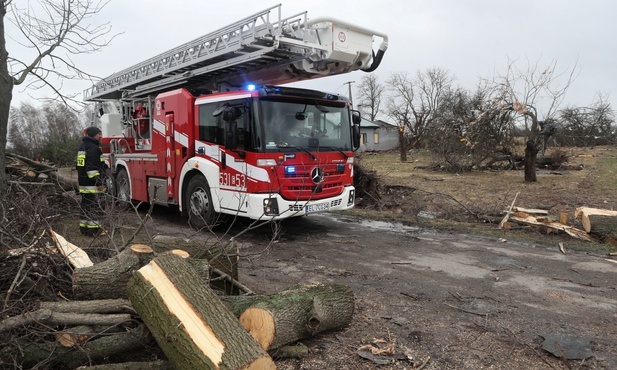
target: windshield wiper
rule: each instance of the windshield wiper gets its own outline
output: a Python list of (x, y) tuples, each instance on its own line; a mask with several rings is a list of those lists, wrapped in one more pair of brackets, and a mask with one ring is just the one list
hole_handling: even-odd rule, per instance
[(344, 153), (340, 148), (332, 146), (319, 146), (319, 148), (326, 148), (332, 150), (336, 150), (342, 154), (345, 158), (346, 159), (348, 159), (350, 157)]

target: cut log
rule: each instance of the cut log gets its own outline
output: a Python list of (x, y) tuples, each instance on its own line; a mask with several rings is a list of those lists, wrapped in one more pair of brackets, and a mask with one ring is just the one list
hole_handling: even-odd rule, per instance
[(590, 229), (589, 233), (597, 235), (603, 239), (612, 238), (617, 238), (617, 216), (593, 215), (588, 215), (588, 219), (590, 224)]
[(230, 311), (238, 317), (243, 325), (262, 346), (266, 350), (275, 349), (303, 338), (308, 338), (326, 330), (337, 329), (347, 326), (351, 321), (353, 315), (355, 303), (353, 291), (347, 286), (339, 284), (312, 284), (292, 287), (276, 294), (263, 296), (226, 296), (220, 298)]
[(128, 294), (133, 306), (152, 333), (157, 342), (176, 369), (275, 369), (275, 365), (270, 357), (249, 334), (209, 287), (200, 277), (186, 260), (173, 254), (164, 254), (156, 258), (136, 272), (130, 282), (128, 289)]
[(72, 286), (76, 299), (87, 300), (128, 298), (126, 291), (127, 284), (133, 273), (146, 264), (153, 258), (153, 251), (151, 247), (141, 244), (135, 244), (109, 259), (93, 266), (76, 269), (72, 277)]
[(583, 226), (583, 229), (589, 233), (590, 233), (593, 227), (591, 220), (589, 220), (589, 216), (605, 216), (612, 217), (613, 223), (613, 228), (617, 227), (617, 211), (613, 211), (606, 209), (595, 208), (585, 207), (578, 207), (574, 212), (574, 216), (580, 221)]
[(580, 207), (575, 210), (575, 217), (579, 219), (585, 231), (600, 236), (601, 238), (605, 238), (609, 237), (613, 238), (617, 238), (617, 211), (585, 207)]

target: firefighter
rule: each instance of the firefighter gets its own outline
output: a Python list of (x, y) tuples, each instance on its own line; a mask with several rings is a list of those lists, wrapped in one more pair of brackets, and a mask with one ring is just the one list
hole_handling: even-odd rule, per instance
[(79, 222), (80, 232), (84, 235), (91, 236), (106, 235), (105, 231), (101, 227), (100, 220), (100, 216), (102, 212), (98, 197), (99, 194), (105, 192), (105, 171), (107, 167), (102, 156), (102, 152), (99, 145), (102, 135), (101, 130), (96, 127), (89, 127), (84, 130), (84, 136), (82, 139), (82, 143), (77, 154), (77, 165), (79, 192), (81, 196), (80, 223)]

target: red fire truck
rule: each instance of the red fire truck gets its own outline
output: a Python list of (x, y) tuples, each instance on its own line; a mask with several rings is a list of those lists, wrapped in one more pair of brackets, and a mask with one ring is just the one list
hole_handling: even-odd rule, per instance
[[(359, 70), (370, 72), (377, 68), (387, 47), (387, 36), (368, 29), (332, 19), (308, 20), (306, 12), (282, 19), (279, 5), (263, 11), (106, 78), (84, 92), (85, 100), (95, 103), (95, 124), (100, 125), (103, 133), (103, 150), (113, 174), (115, 194), (122, 203), (137, 201), (178, 207), (194, 227), (199, 228), (215, 224), (220, 213), (258, 220), (273, 220), (319, 212), (350, 209), (354, 205), (353, 168), (353, 151), (359, 147), (359, 112), (353, 110), (348, 99), (339, 95), (278, 85)], [(375, 37), (382, 40), (377, 52), (372, 49)]]

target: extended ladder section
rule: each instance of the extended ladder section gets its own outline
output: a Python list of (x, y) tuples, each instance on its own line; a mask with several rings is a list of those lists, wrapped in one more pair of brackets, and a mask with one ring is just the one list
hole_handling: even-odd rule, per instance
[[(224, 83), (229, 88), (238, 88), (248, 83), (261, 84), (280, 84), (360, 70), (369, 71), (376, 69), (386, 49), (388, 40), (386, 35), (341, 21), (329, 18), (308, 20), (306, 12), (282, 19), (280, 4), (241, 20), (219, 30), (182, 45), (108, 77), (84, 91), (84, 101), (127, 99), (158, 93), (177, 87), (181, 87), (219, 91)], [(372, 48), (375, 36), (383, 39), (376, 53)]]

